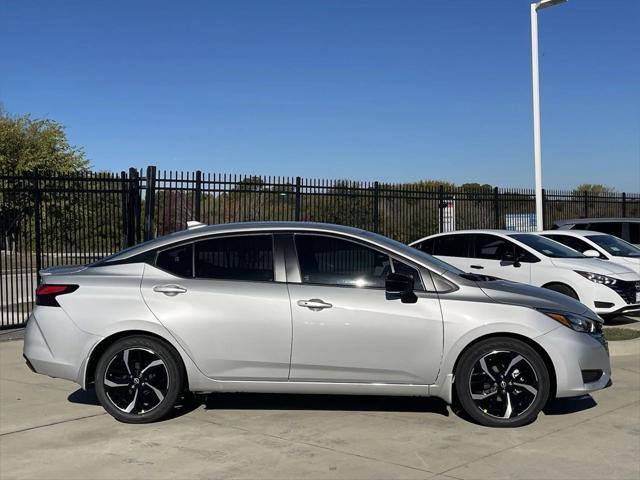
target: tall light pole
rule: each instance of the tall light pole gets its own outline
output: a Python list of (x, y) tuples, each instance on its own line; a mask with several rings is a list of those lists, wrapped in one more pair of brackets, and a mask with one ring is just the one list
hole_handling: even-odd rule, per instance
[(538, 39), (537, 12), (542, 9), (566, 2), (568, 0), (544, 0), (530, 5), (531, 11), (531, 41), (532, 63), (532, 85), (533, 107), (534, 160), (535, 168), (536, 221), (536, 227), (537, 231), (543, 231), (543, 210), (542, 187), (541, 145), (540, 118), (539, 66), (538, 51)]

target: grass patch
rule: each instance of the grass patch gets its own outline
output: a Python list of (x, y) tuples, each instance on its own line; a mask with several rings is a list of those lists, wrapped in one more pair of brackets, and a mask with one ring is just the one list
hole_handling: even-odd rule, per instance
[(625, 328), (604, 328), (604, 335), (607, 341), (614, 341), (627, 340), (634, 339), (640, 337), (640, 330), (637, 330)]

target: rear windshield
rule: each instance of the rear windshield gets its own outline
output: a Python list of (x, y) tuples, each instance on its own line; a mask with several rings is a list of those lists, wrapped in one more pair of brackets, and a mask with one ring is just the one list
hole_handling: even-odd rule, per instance
[(538, 252), (550, 258), (586, 258), (584, 255), (560, 243), (538, 235), (532, 234), (510, 234), (511, 237), (532, 248)]

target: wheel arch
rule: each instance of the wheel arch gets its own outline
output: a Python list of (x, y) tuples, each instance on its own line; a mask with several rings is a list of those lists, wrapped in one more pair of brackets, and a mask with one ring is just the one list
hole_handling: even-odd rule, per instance
[(541, 288), (550, 289), (552, 289), (549, 287), (556, 286), (560, 286), (569, 289), (575, 296), (574, 298), (580, 302), (580, 298), (575, 288), (574, 288), (570, 285), (564, 282), (560, 281), (551, 281), (541, 285)]
[(95, 370), (98, 362), (103, 353), (115, 342), (123, 338), (134, 336), (144, 336), (153, 338), (161, 342), (175, 354), (183, 373), (186, 385), (189, 382), (186, 366), (183, 358), (181, 354), (173, 344), (165, 338), (158, 334), (147, 330), (132, 329), (116, 332), (104, 338), (94, 346), (87, 359), (83, 374), (83, 381), (82, 385), (84, 389), (93, 384), (95, 380)]
[(538, 343), (534, 340), (526, 336), (511, 332), (494, 332), (478, 337), (469, 342), (459, 353), (456, 357), (453, 368), (454, 380), (455, 383), (455, 374), (460, 360), (465, 353), (473, 346), (482, 341), (493, 338), (510, 338), (519, 340), (528, 345), (532, 348), (540, 355), (544, 362), (550, 377), (550, 384), (549, 400), (556, 396), (557, 386), (557, 374), (552, 359), (545, 349)]

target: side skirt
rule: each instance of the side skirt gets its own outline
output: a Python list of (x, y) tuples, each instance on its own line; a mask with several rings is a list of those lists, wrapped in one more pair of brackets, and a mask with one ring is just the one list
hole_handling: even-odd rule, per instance
[(378, 395), (401, 396), (436, 396), (450, 403), (451, 399), (451, 391), (452, 375), (448, 375), (443, 385), (386, 384), (378, 383), (369, 384), (359, 383), (303, 382), (281, 381), (215, 381), (216, 388), (211, 390), (198, 390), (194, 393), (237, 392), (266, 393), (319, 394), (352, 395)]

